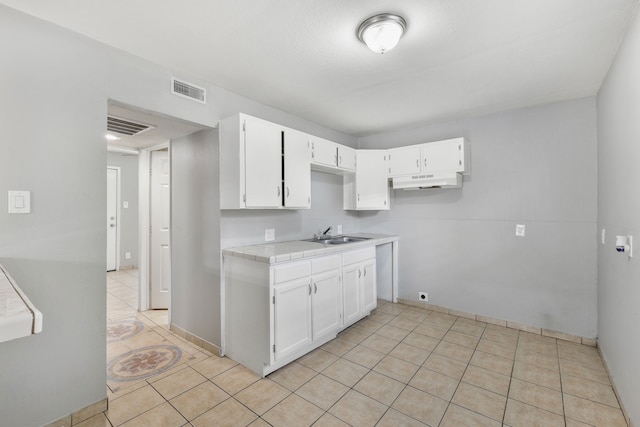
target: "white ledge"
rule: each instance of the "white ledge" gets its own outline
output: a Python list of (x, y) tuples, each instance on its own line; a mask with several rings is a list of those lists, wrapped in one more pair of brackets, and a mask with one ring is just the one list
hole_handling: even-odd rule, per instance
[(2, 265), (0, 265), (0, 343), (18, 338), (28, 336), (42, 331), (43, 315), (31, 302), (21, 290)]

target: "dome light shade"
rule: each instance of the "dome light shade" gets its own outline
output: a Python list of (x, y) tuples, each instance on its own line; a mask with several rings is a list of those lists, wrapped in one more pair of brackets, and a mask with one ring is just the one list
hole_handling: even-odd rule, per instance
[(359, 39), (363, 42), (374, 52), (382, 54), (392, 49), (396, 46), (403, 34), (406, 28), (406, 21), (400, 16), (388, 13), (384, 13), (369, 17), (360, 24), (357, 33)]

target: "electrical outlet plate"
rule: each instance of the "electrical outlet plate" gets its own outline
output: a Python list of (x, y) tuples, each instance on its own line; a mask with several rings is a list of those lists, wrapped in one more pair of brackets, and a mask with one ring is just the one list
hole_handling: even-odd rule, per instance
[(337, 234), (342, 234), (343, 230), (342, 232), (342, 225), (337, 225), (336, 230), (337, 228)]
[(419, 301), (428, 302), (428, 293), (426, 292), (419, 292), (419, 298), (418, 296)]
[(516, 236), (519, 237), (525, 237), (525, 225), (521, 224), (517, 224), (516, 227)]
[(265, 229), (265, 241), (267, 242), (275, 240), (275, 229)]

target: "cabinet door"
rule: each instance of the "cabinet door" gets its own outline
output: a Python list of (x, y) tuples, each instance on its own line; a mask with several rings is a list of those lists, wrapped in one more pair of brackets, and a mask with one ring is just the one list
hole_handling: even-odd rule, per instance
[(314, 138), (312, 141), (312, 163), (321, 165), (328, 166), (337, 167), (337, 144), (333, 142), (320, 138)]
[(245, 185), (246, 207), (278, 207), (282, 205), (282, 169), (281, 158), (282, 136), (282, 126), (252, 117), (246, 117), (244, 125), (245, 160)]
[(463, 170), (462, 161), (462, 153), (460, 145), (454, 140), (442, 141), (424, 144), (422, 146), (422, 173), (449, 172), (458, 172)]
[(292, 129), (284, 129), (284, 206), (292, 208), (310, 208), (310, 153), (309, 142), (306, 134)]
[(360, 264), (353, 264), (343, 267), (343, 324), (346, 325), (359, 318), (362, 311), (361, 309), (360, 282), (361, 271), (360, 268)]
[(376, 268), (376, 259), (364, 261), (362, 267), (362, 275), (361, 280), (362, 284), (363, 306), (362, 312), (366, 313), (376, 308), (377, 304)]
[(356, 209), (370, 209), (385, 210), (389, 208), (388, 200), (389, 196), (389, 189), (387, 173), (386, 150), (357, 150), (357, 166), (355, 176), (355, 203)]
[(416, 146), (411, 146), (392, 149), (388, 150), (389, 158), (389, 165), (388, 169), (390, 177), (406, 175), (419, 174), (421, 170), (420, 164), (421, 154), (421, 149), (420, 144)]
[(341, 327), (341, 317), (340, 272), (339, 270), (331, 270), (331, 271), (319, 274), (312, 277), (312, 316), (313, 338), (315, 340), (324, 335), (330, 333), (334, 333)]
[(311, 286), (310, 281), (307, 277), (274, 286), (274, 346), (274, 359), (277, 360), (311, 343), (312, 339), (311, 318)]
[(352, 148), (337, 144), (337, 151), (338, 155), (337, 160), (338, 167), (346, 170), (355, 171), (356, 167), (356, 150)]

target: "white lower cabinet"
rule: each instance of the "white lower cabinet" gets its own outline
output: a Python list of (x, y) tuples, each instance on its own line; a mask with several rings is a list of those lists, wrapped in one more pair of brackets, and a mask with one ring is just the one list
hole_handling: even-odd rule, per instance
[(376, 306), (375, 259), (375, 246), (367, 248), (273, 265), (238, 257), (224, 257), (225, 294), (225, 328), (224, 353), (263, 377), (270, 373), (334, 338), (342, 329), (367, 315)]
[(370, 311), (376, 307), (377, 303), (376, 270), (375, 247), (362, 249), (343, 253), (343, 290), (344, 326), (347, 326), (369, 314)]
[(312, 341), (312, 329), (311, 288), (310, 279), (306, 277), (274, 286), (274, 342), (272, 350), (276, 361), (289, 354), (309, 345)]

